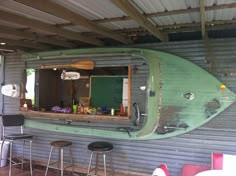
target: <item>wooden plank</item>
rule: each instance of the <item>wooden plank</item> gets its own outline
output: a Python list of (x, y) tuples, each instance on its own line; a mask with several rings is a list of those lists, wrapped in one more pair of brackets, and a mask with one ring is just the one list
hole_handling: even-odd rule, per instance
[(50, 49), (47, 45), (39, 44), (37, 44), (30, 42), (19, 40), (14, 40), (6, 38), (4, 38), (0, 37), (0, 41), (7, 43), (8, 45), (19, 46), (25, 47), (27, 48), (42, 49)]
[(14, 23), (21, 25), (27, 26), (31, 28), (36, 30), (40, 30), (52, 33), (72, 40), (76, 40), (80, 41), (94, 45), (101, 46), (104, 44), (103, 42), (94, 38), (88, 37), (89, 36), (84, 36), (79, 33), (73, 32), (59, 28), (54, 25), (47, 24), (43, 22), (25, 17), (8, 12), (1, 10), (0, 11), (0, 20), (6, 21)]
[(127, 44), (132, 43), (132, 41), (112, 31), (111, 31), (104, 27), (100, 26), (84, 17), (62, 6), (51, 1), (45, 0), (37, 1), (39, 0), (16, 0), (16, 1), (31, 7), (45, 12), (67, 20), (71, 22), (73, 23), (71, 24), (83, 26), (89, 29), (94, 32), (113, 39), (121, 42), (122, 43)]
[(141, 26), (147, 30), (153, 35), (158, 38), (162, 41), (167, 41), (167, 34), (165, 37), (159, 30), (158, 32), (157, 26), (154, 25), (145, 17), (130, 3), (126, 0), (111, 0), (113, 3), (127, 14), (133, 19)]
[(19, 49), (20, 51), (21, 49), (24, 50), (27, 48), (16, 46), (2, 45), (0, 45), (0, 49), (1, 51), (5, 51), (14, 52), (14, 51)]
[(200, 11), (201, 25), (201, 30), (202, 38), (205, 39), (206, 37), (206, 29), (205, 24), (206, 26), (205, 21), (206, 21), (205, 18), (205, 0), (200, 0)]
[(70, 48), (72, 47), (76, 47), (76, 45), (72, 43), (67, 42), (65, 41), (50, 37), (43, 36), (41, 35), (37, 35), (30, 32), (24, 31), (19, 29), (15, 29), (8, 27), (0, 25), (0, 33), (2, 34), (6, 34), (12, 36), (14, 36), (22, 38), (36, 41), (44, 43), (46, 43), (59, 46)]
[[(201, 23), (179, 23), (181, 24), (167, 25), (160, 26), (158, 27), (162, 28), (162, 33), (170, 33), (183, 32), (196, 31), (200, 31), (201, 29)], [(236, 20), (217, 20), (215, 21), (207, 21), (205, 22), (206, 26), (206, 31), (211, 30), (218, 30), (231, 29), (235, 29), (235, 25), (232, 25), (236, 23)], [(143, 34), (147, 35), (149, 33), (142, 28), (129, 28), (131, 29), (127, 29), (115, 30), (120, 33), (125, 33), (129, 34), (130, 33), (135, 32), (138, 34)], [(87, 35), (96, 37), (92, 34), (87, 34)]]
[(32, 111), (21, 111), (19, 112), (27, 117), (32, 118), (43, 118), (54, 119), (71, 120), (83, 120), (87, 121), (94, 120), (109, 120), (113, 121), (115, 120), (124, 121), (128, 121), (129, 119), (129, 117), (125, 116), (120, 116), (102, 115), (93, 115), (83, 114), (65, 113), (56, 113), (50, 112)]

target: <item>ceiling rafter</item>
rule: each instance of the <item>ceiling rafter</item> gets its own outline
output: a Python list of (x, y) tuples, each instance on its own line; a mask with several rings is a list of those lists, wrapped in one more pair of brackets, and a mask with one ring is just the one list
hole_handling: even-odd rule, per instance
[(201, 26), (201, 31), (202, 39), (204, 39), (207, 37), (206, 34), (207, 36), (206, 32), (206, 28), (205, 24), (206, 26), (205, 21), (206, 23), (205, 15), (206, 17), (205, 10), (205, 0), (201, 0), (199, 1), (200, 3), (200, 12)]
[(120, 42), (126, 44), (132, 43), (132, 41), (122, 36), (115, 33), (104, 27), (100, 26), (84, 17), (62, 6), (51, 1), (45, 0), (14, 0), (16, 1), (23, 4), (31, 7), (45, 12), (64, 19), (68, 20), (69, 21), (73, 23), (71, 24), (83, 26), (89, 29), (93, 32), (97, 33), (106, 37), (111, 38)]
[[(185, 32), (189, 32), (200, 31), (201, 29), (200, 24), (200, 22), (198, 26), (192, 26), (192, 27), (190, 26), (185, 28), (169, 29), (163, 31), (163, 33), (172, 33)], [(206, 26), (206, 30), (205, 28), (206, 31), (219, 30), (234, 29), (236, 29), (236, 24), (225, 24), (221, 25), (211, 26)]]
[(0, 37), (0, 41), (6, 43), (11, 46), (20, 46), (28, 48), (39, 49), (49, 49), (51, 48), (46, 45), (35, 43), (30, 42), (21, 40), (15, 40), (6, 38)]
[(139, 12), (129, 1), (125, 0), (110, 0), (118, 7), (133, 19), (141, 26), (147, 30), (153, 35), (158, 38), (162, 41), (167, 41), (167, 35), (163, 35), (159, 30), (158, 32), (157, 26), (153, 25), (150, 21)]
[[(190, 13), (199, 12), (200, 10), (200, 8), (198, 7), (194, 8), (182, 9), (168, 11), (158, 12), (146, 14), (142, 14), (147, 18), (156, 17), (165, 16), (174, 15)], [(120, 17), (108, 18), (93, 20), (93, 22), (98, 23), (114, 22), (119, 21), (124, 21), (133, 19), (129, 16), (124, 16)], [(229, 8), (236, 8), (236, 3), (232, 3), (228, 4), (224, 4), (209, 6), (205, 7), (205, 9), (206, 11), (217, 10)], [(64, 24), (64, 26), (70, 26), (74, 24), (72, 24)]]
[(4, 45), (0, 45), (0, 51), (9, 51), (20, 50), (24, 50), (27, 48), (16, 46), (12, 46)]
[(32, 40), (39, 41), (37, 42), (45, 43), (53, 45), (65, 47), (67, 48), (76, 47), (76, 45), (62, 40), (57, 40), (59, 39), (44, 36), (40, 35), (38, 35), (18, 29), (15, 29), (8, 27), (0, 25), (0, 32), (1, 34), (5, 34), (18, 37), (27, 39)]
[(53, 25), (48, 24), (43, 22), (25, 17), (8, 12), (1, 10), (0, 11), (0, 19), (4, 21), (9, 21), (13, 23), (30, 27), (32, 29), (39, 30), (37, 29), (44, 31), (54, 33), (58, 35), (72, 40), (76, 40), (80, 41), (94, 45), (101, 46), (105, 44), (101, 41), (94, 38), (87, 37), (80, 34), (81, 33), (73, 32), (59, 28)]
[[(163, 34), (164, 33), (184, 32), (186, 32), (201, 31), (201, 23), (181, 23), (179, 24), (167, 25), (159, 26), (159, 30), (161, 30)], [(217, 20), (215, 21), (208, 21), (204, 24), (206, 24), (206, 30), (215, 30), (232, 29), (236, 29), (236, 20)], [(140, 27), (138, 28), (134, 28), (124, 29), (114, 30), (118, 33), (126, 33), (126, 35), (133, 34), (147, 35), (148, 33), (149, 32)], [(84, 35), (96, 37), (94, 33), (89, 33), (85, 32)]]

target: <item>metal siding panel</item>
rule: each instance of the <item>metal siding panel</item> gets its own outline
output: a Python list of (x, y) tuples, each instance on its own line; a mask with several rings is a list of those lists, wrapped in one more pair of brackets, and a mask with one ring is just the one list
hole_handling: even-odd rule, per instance
[[(51, 140), (64, 138), (73, 141), (73, 155), (76, 163), (86, 167), (89, 160), (90, 153), (87, 149), (88, 144), (96, 140), (106, 140), (113, 143), (115, 147), (113, 154), (114, 167), (116, 172), (123, 172), (130, 176), (135, 172), (139, 175), (150, 175), (154, 168), (161, 163), (166, 163), (170, 171), (170, 175), (180, 176), (182, 165), (191, 163), (210, 166), (210, 156), (211, 152), (222, 152), (230, 154), (236, 154), (235, 148), (236, 144), (235, 138), (236, 136), (236, 123), (235, 118), (236, 106), (235, 104), (206, 124), (192, 132), (175, 137), (159, 140), (137, 141), (106, 139), (59, 133), (50, 132), (33, 129), (26, 129), (26, 131), (35, 134), (33, 146), (33, 158), (46, 161), (49, 153), (49, 143)], [(160, 50), (179, 55), (209, 70), (217, 71), (217, 77), (227, 82), (227, 87), (236, 87), (235, 76), (229, 77), (222, 76), (225, 66), (235, 70), (236, 59), (234, 53), (236, 50), (236, 39), (221, 39), (219, 40), (211, 40), (207, 45), (200, 41), (191, 41), (136, 45), (138, 47), (150, 48)], [(138, 87), (145, 82), (148, 69), (142, 66), (132, 78), (132, 84), (135, 84), (132, 90), (132, 96), (136, 96), (138, 102), (143, 101), (146, 95), (139, 95)], [(15, 73), (20, 73), (23, 66), (18, 57), (7, 56), (7, 68), (6, 73), (12, 75), (16, 76), (20, 79)], [(212, 68), (203, 61), (209, 56), (213, 59), (215, 63), (219, 68)], [(15, 101), (8, 102), (7, 105), (12, 104), (12, 107), (6, 109), (15, 111), (14, 107), (18, 107), (18, 103)], [(107, 58), (101, 58), (99, 62), (99, 66), (106, 65)], [(18, 81), (18, 78), (12, 78), (8, 76), (6, 82)], [(141, 63), (136, 58), (134, 64)], [(122, 63), (130, 63), (127, 61), (121, 60)], [(37, 68), (41, 63), (36, 63)], [(28, 66), (34, 66), (33, 62)], [(17, 67), (12, 63), (16, 62)], [(206, 47), (210, 45), (210, 50)], [(11, 74), (8, 72), (15, 72)]]
[[(4, 62), (5, 59), (3, 55), (0, 55), (0, 81), (1, 85), (0, 83), (0, 87), (1, 89), (4, 82), (4, 66), (5, 60)], [(4, 97), (3, 96), (1, 92), (0, 95), (0, 114), (2, 114), (3, 100)]]

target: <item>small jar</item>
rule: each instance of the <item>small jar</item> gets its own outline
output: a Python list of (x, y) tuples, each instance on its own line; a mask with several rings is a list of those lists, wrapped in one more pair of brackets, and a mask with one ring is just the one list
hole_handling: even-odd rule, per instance
[(114, 116), (115, 114), (115, 109), (113, 107), (111, 110), (111, 115)]

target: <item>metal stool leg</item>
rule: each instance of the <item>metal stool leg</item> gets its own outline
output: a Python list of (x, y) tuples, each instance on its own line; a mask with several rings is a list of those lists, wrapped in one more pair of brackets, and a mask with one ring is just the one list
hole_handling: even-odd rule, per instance
[(21, 167), (23, 171), (24, 168), (24, 152), (25, 140), (23, 140), (22, 153), (22, 160)]
[(11, 140), (10, 145), (10, 152), (9, 165), (9, 176), (11, 176), (12, 172), (12, 148), (13, 144), (12, 146), (13, 142)]
[(4, 142), (5, 142), (3, 138), (1, 145), (0, 158), (0, 162), (3, 160), (2, 155), (3, 148), (4, 146)]
[(62, 176), (63, 176), (64, 167), (63, 169), (64, 166), (63, 165), (64, 160), (63, 162), (63, 148), (60, 148), (60, 158), (61, 156), (60, 160), (61, 164), (60, 162), (61, 175)]
[(54, 147), (52, 145), (50, 152), (48, 161), (46, 170), (45, 175), (46, 176), (47, 176), (47, 174), (49, 166), (52, 153)]
[(30, 172), (31, 176), (33, 175), (32, 166), (32, 140), (29, 141), (30, 145)]
[(59, 173), (61, 173), (61, 169), (59, 168), (61, 168), (60, 163), (61, 165), (61, 151), (59, 147), (58, 150), (58, 158), (57, 162), (58, 160), (57, 165), (57, 169), (58, 167), (57, 172), (57, 176), (59, 176)]
[(106, 176), (106, 154), (103, 154), (104, 164), (104, 176)]
[(96, 156), (96, 160), (95, 169), (95, 175), (97, 175), (98, 165), (99, 157), (99, 153), (96, 153), (95, 151)]
[(93, 152), (92, 151), (90, 158), (89, 166), (88, 169), (87, 176), (88, 176), (90, 172), (91, 164), (93, 156)]

